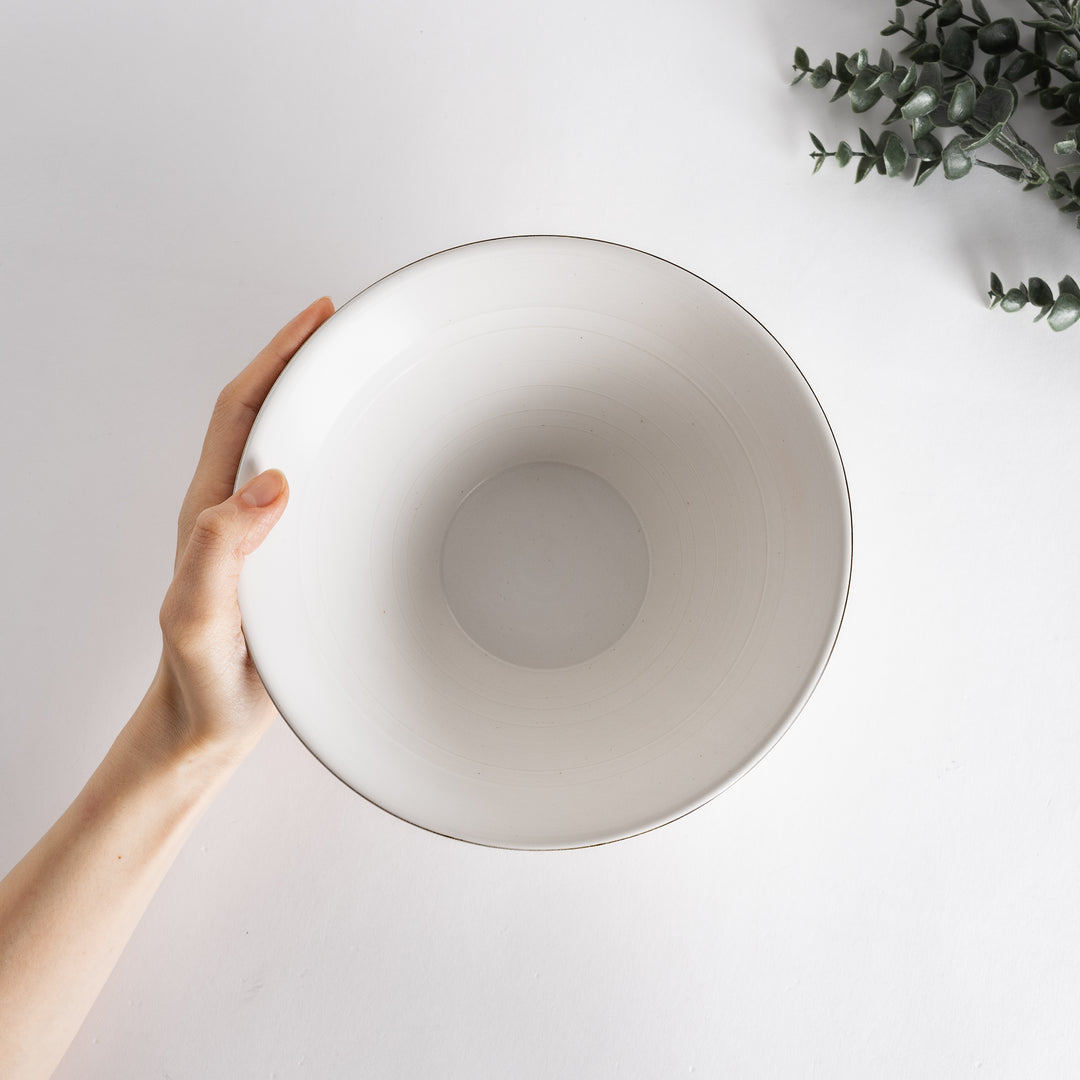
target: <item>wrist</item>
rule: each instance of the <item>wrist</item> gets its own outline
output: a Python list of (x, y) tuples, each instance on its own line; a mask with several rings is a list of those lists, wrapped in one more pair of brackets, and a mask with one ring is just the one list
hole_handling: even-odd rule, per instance
[(132, 719), (141, 741), (152, 744), (156, 752), (174, 760), (180, 760), (193, 764), (199, 760), (209, 766), (232, 770), (253, 750), (266, 727), (266, 722), (235, 726), (212, 722), (204, 713), (194, 711), (183, 690), (180, 679), (163, 654), (151, 684)]
[(116, 752), (148, 769), (161, 768), (181, 772), (210, 781), (219, 775), (226, 776), (232, 773), (253, 747), (244, 745), (237, 740), (194, 736), (196, 725), (192, 723), (178, 687), (163, 659), (148, 690), (118, 737), (114, 748)]

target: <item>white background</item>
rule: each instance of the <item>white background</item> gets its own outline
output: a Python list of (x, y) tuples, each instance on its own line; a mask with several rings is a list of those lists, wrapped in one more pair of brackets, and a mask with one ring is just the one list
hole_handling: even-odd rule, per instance
[[(781, 743), (745, 779), (688, 818), (636, 839), (572, 853), (515, 853), (477, 848), (428, 834), (372, 807), (332, 777), (279, 721), (205, 816), (179, 857), (57, 1075), (64, 1080), (300, 1077), (511, 1078), (1070, 1076), (1080, 1068), (1080, 718), (1078, 684), (1080, 328), (1056, 335), (1030, 315), (985, 311), (985, 279), (1080, 274), (1080, 236), (1040, 192), (1023, 195), (984, 169), (956, 184), (935, 175), (924, 187), (827, 168), (811, 179), (807, 132), (854, 139), (858, 118), (806, 84), (787, 88), (795, 44), (817, 59), (880, 44), (890, 4), (615, 0), (461, 0), (45, 4), (7, 3), (0, 69), (3, 120), (0, 445), (3, 465), (0, 871), (14, 864), (76, 795), (149, 685), (159, 653), (158, 609), (171, 575), (176, 518), (217, 393), (291, 316), (325, 292), (339, 304), (396, 267), (451, 245), (506, 234), (561, 232), (631, 244), (683, 265), (731, 294), (769, 327), (807, 375), (832, 424), (848, 471), (855, 526), (854, 579), (839, 644), (814, 697)], [(1027, 16), (1019, 0), (995, 0), (993, 11)]]

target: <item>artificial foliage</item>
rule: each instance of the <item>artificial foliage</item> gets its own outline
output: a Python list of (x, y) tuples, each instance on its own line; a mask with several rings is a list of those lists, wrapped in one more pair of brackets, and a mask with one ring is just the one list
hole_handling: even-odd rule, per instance
[[(812, 133), (814, 173), (831, 157), (842, 168), (854, 162), (856, 184), (872, 172), (894, 178), (913, 172), (915, 186), (923, 184), (939, 167), (947, 180), (960, 180), (977, 167), (989, 169), (1027, 192), (1040, 188), (1080, 225), (1080, 0), (1026, 0), (1036, 19), (994, 18), (981, 0), (896, 0), (895, 16), (880, 33), (909, 39), (896, 57), (885, 47), (874, 64), (866, 49), (813, 65), (802, 47), (794, 50), (795, 83), (805, 78), (818, 90), (836, 84), (831, 101), (846, 97), (855, 114), (867, 113), (883, 102), (891, 107), (876, 140), (862, 127), (855, 146), (843, 140), (831, 151)], [(1062, 330), (1080, 321), (1080, 289), (1069, 275), (1060, 282), (1058, 295), (1038, 277), (1005, 292), (996, 274), (991, 274), (990, 304), (1011, 312), (1033, 304), (1054, 330)], [(1013, 126), (1020, 95), (1036, 98), (1054, 132), (1052, 165)]]

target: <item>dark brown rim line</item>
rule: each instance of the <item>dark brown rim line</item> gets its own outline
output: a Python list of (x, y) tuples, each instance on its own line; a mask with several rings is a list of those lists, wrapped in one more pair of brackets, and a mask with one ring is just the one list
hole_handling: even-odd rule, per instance
[[(410, 820), (380, 804), (355, 788), (316, 754), (280, 709), (261, 672), (260, 677), (275, 708), (295, 737), (318, 762), (350, 791), (381, 811), (414, 828), (460, 843), (496, 851), (558, 852), (577, 851), (606, 846), (649, 834), (672, 824), (707, 805), (752, 772), (772, 751), (792, 727), (817, 689), (834, 652), (846, 614), (851, 588), (854, 559), (854, 524), (847, 470), (830, 421), (812, 385), (788, 351), (762, 322), (740, 303), (713, 283), (675, 262), (627, 244), (568, 234), (517, 234), (487, 238), (451, 246), (409, 262), (374, 281), (339, 307), (302, 345), (297, 355), (318, 335), (322, 327), (347, 306), (387, 279), (413, 266), (449, 252), (502, 240), (546, 238), (581, 240), (630, 250), (665, 263), (698, 279), (736, 305), (759, 326), (787, 358), (802, 379), (816, 404), (831, 438), (839, 463), (848, 505), (849, 535), (848, 575), (839, 617), (833, 639), (814, 679), (795, 710), (759, 752), (735, 775), (705, 799), (672, 818), (641, 830), (605, 840), (568, 846), (518, 847), (458, 837)], [(258, 423), (257, 415), (241, 456), (242, 461)], [(281, 382), (280, 378), (271, 388), (263, 404), (263, 408)]]

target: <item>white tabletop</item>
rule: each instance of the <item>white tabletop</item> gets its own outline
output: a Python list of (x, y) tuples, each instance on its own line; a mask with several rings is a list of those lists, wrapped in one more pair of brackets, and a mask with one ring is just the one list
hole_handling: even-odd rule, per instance
[(818, 394), (842, 451), (852, 495), (856, 556), (848, 610), (832, 660), (804, 713), (761, 765), (707, 806), (660, 830), (600, 848), (550, 853), (493, 851), (434, 836), (379, 811), (334, 779), (279, 720), (201, 822), (163, 885), (57, 1075), (62, 1078), (440, 1077), (455, 1078), (1066, 1076), (1080, 1062), (1080, 858), (1078, 679), (1080, 327), (1057, 335), (1025, 314), (985, 311), (986, 278), (1080, 275), (1080, 237), (1040, 192), (1024, 195), (984, 169), (955, 184), (936, 174), (924, 186), (828, 168), (811, 178), (807, 130), (834, 144), (859, 126), (847, 106), (788, 79), (795, 44), (818, 58), (880, 42), (888, 4), (779, 5), (551, 0), (546, 5), (484, 2), (43, 5), (9, 4), (0, 82), (6, 106), (0, 306), (5, 388), (0, 403), (4, 482), (0, 720), (0, 872), (14, 864), (75, 796), (149, 685), (160, 648), (158, 610), (171, 575), (176, 518), (217, 392), (291, 316), (325, 292), (339, 304), (396, 267), (454, 244), (507, 234), (565, 233), (631, 244), (682, 265), (733, 295), (778, 336)]

